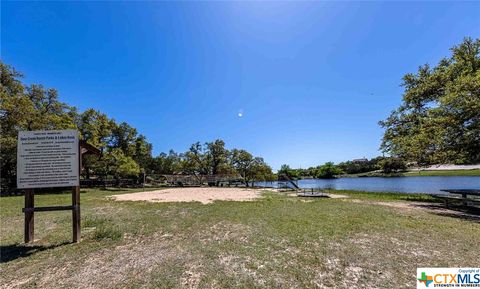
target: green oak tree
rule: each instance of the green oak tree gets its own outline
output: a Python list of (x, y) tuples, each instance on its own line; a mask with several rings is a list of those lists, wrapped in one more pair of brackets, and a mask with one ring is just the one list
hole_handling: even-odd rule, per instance
[(206, 161), (209, 167), (209, 173), (216, 175), (221, 172), (225, 173), (228, 172), (227, 160), (229, 156), (229, 151), (225, 147), (225, 141), (218, 139), (212, 142), (208, 142), (205, 144), (206, 148)]
[(452, 55), (441, 60), (436, 67), (431, 67), (427, 64), (420, 67), (416, 73), (409, 73), (404, 76), (402, 85), (405, 89), (402, 104), (385, 120), (379, 123), (385, 130), (381, 146), (381, 150), (395, 157), (423, 165), (446, 163), (455, 163), (459, 164), (480, 163), (480, 39), (465, 38), (461, 44), (452, 48)]
[(236, 171), (241, 177), (245, 185), (248, 186), (254, 181), (259, 180), (270, 180), (272, 176), (271, 168), (264, 162), (263, 158), (255, 157), (247, 151), (239, 149), (233, 149), (231, 153), (231, 162)]
[(40, 85), (35, 85), (25, 86), (20, 80), (22, 74), (18, 72), (12, 67), (0, 62), (0, 147), (1, 191), (14, 189), (16, 186), (16, 152), (18, 131), (27, 130), (43, 130), (66, 129), (72, 129), (76, 127), (74, 120), (76, 116), (76, 110), (64, 103), (59, 101), (57, 91), (53, 89), (46, 89)]

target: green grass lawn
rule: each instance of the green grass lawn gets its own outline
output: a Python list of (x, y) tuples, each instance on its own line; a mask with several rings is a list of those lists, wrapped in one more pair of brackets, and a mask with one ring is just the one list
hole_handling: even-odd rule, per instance
[[(264, 198), (249, 202), (218, 201), (212, 204), (182, 203), (115, 202), (107, 198), (110, 194), (132, 192), (131, 190), (119, 191), (85, 190), (81, 193), (82, 213), (82, 243), (71, 244), (71, 212), (35, 213), (35, 243), (23, 246), (23, 197), (5, 197), (0, 199), (1, 232), (0, 239), (2, 260), (1, 267), (0, 288), (77, 288), (183, 288), (187, 287), (212, 288), (257, 288), (328, 287), (349, 288), (353, 287), (410, 288), (416, 285), (416, 267), (456, 267), (477, 266), (480, 259), (479, 241), (480, 225), (477, 218), (468, 218), (450, 213), (442, 209), (410, 208), (408, 204), (432, 205), (432, 198), (420, 195), (365, 193), (347, 191), (337, 192), (350, 197), (341, 199), (303, 199), (282, 193), (264, 192)], [(70, 194), (36, 195), (36, 206), (70, 204)]]

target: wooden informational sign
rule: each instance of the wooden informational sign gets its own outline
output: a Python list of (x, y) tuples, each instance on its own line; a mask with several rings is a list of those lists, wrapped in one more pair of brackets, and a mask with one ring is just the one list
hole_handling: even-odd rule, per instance
[[(25, 242), (28, 243), (34, 241), (34, 212), (72, 210), (72, 220), (73, 242), (80, 242), (80, 194), (79, 177), (81, 166), (81, 150), (78, 138), (78, 132), (74, 130), (53, 130), (51, 131), (23, 131), (18, 133), (17, 158), (17, 188), (24, 189), (25, 195), (25, 206), (22, 211), (25, 213)], [(34, 207), (34, 188), (50, 188), (52, 187), (70, 187), (72, 191), (72, 204), (63, 206)]]
[(53, 131), (27, 131), (19, 132), (18, 136), (17, 157), (17, 187), (21, 189), (35, 188), (58, 187), (79, 186), (79, 151), (78, 132), (74, 130), (55, 130)]

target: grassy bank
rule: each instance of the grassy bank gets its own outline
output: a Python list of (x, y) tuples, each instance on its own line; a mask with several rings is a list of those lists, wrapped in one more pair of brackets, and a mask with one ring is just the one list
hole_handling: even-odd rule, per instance
[[(117, 202), (110, 200), (106, 196), (132, 191), (114, 191), (88, 190), (81, 193), (83, 238), (80, 244), (68, 244), (71, 237), (71, 214), (66, 212), (36, 213), (35, 233), (36, 243), (26, 246), (21, 244), (23, 233), (22, 197), (6, 197), (0, 199), (1, 232), (0, 236), (2, 281), (0, 288), (64, 288), (79, 287), (102, 288), (145, 288), (198, 287), (202, 288), (307, 287), (415, 287), (416, 267), (449, 267), (476, 266), (480, 257), (480, 252), (476, 250), (480, 228), (478, 220), (459, 216), (443, 210), (422, 208), (419, 202), (427, 206), (432, 206), (431, 197), (419, 195), (370, 193), (347, 191), (336, 192), (348, 197), (336, 199), (302, 199), (282, 193), (264, 192), (264, 198), (249, 202), (222, 201), (207, 205), (196, 203), (167, 203)], [(36, 206), (69, 204), (70, 194), (36, 195)]]
[(416, 171), (412, 171), (404, 173), (402, 174), (405, 176), (480, 176), (480, 169), (473, 169), (471, 170), (434, 170)]
[(386, 174), (379, 171), (355, 174), (349, 174), (338, 176), (341, 177), (397, 177), (420, 176), (480, 176), (480, 169), (473, 169), (471, 170), (431, 170), (415, 171), (411, 171), (395, 173)]

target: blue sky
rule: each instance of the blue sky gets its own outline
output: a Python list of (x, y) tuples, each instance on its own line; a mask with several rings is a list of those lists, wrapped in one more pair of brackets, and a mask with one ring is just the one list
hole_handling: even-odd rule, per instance
[(127, 121), (154, 144), (154, 154), (167, 150), (185, 151), (192, 142), (224, 139), (228, 147), (243, 148), (264, 158), (275, 169), (284, 163), (297, 167), (306, 167), (330, 161), (336, 162), (361, 157), (377, 156), (383, 130), (376, 124), (400, 104), (402, 91), (400, 85), (402, 76), (425, 63), (435, 64), (443, 57), (449, 55), (449, 48), (467, 36), (480, 38), (480, 2), (384, 2), (81, 2), (1, 2), (1, 59), (25, 74), (25, 83), (40, 83), (58, 89), (62, 100), (83, 110), (93, 107), (120, 121)]

